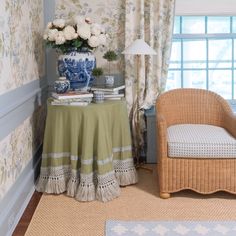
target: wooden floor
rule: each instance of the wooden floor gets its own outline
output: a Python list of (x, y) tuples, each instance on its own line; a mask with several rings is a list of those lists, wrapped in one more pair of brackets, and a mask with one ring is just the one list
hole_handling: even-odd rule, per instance
[(21, 236), (25, 235), (25, 233), (31, 220), (35, 210), (39, 202), (42, 195), (42, 193), (39, 193), (35, 191), (28, 205), (15, 230), (12, 235), (13, 236)]

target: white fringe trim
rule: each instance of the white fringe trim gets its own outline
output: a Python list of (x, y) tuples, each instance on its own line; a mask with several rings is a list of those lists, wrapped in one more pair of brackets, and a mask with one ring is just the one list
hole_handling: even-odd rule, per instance
[(60, 194), (66, 191), (67, 191), (67, 179), (69, 178), (64, 177), (64, 176), (60, 178), (56, 177), (42, 176), (40, 176), (36, 185), (36, 190), (39, 192), (44, 192), (52, 194)]
[(79, 184), (79, 178), (77, 178), (71, 177), (68, 182), (67, 187), (67, 195), (71, 197), (75, 197), (78, 184)]
[(133, 159), (129, 159), (124, 161), (114, 161), (114, 171), (112, 171), (103, 175), (98, 175), (97, 173), (85, 174), (81, 174), (79, 171), (71, 170), (69, 166), (55, 167), (45, 168), (41, 168), (41, 172), (36, 187), (36, 191), (41, 192), (59, 194), (67, 191), (67, 195), (71, 197), (75, 197), (76, 200), (81, 201), (92, 201), (96, 199), (103, 202), (106, 202), (118, 197), (120, 194), (120, 186), (124, 186), (137, 183), (138, 180), (136, 170), (133, 165)]
[(97, 187), (96, 198), (101, 201), (104, 202), (110, 201), (111, 200), (119, 196), (120, 194), (120, 188), (118, 183), (115, 177), (115, 172), (113, 171), (103, 175), (97, 176), (98, 185)]
[(76, 192), (75, 199), (79, 201), (91, 201), (95, 200), (95, 187), (94, 183), (89, 183), (91, 184), (80, 182)]
[(36, 184), (36, 190), (39, 192), (44, 192), (49, 193), (60, 194), (66, 191), (67, 189), (67, 183), (71, 173), (71, 169), (70, 166), (62, 166), (64, 167), (56, 168), (49, 168), (41, 167), (40, 174), (40, 176)]
[(134, 167), (129, 169), (123, 170), (116, 170), (115, 173), (116, 178), (120, 186), (125, 186), (133, 184), (136, 184), (138, 182), (138, 178), (137, 173), (135, 168)]
[(75, 199), (79, 201), (91, 201), (95, 200), (95, 191), (96, 191), (94, 178), (94, 174), (92, 173), (90, 174), (80, 174), (80, 179), (78, 182), (77, 189), (74, 190), (75, 194)]
[(138, 182), (138, 178), (136, 170), (133, 163), (133, 159), (131, 157), (130, 159), (122, 160), (114, 160), (113, 163), (115, 171), (115, 175), (118, 182), (120, 186), (124, 186), (128, 185), (135, 184)]

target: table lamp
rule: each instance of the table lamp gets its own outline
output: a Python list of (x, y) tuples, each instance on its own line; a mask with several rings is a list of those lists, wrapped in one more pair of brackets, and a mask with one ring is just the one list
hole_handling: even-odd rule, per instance
[[(126, 48), (125, 49), (122, 53), (122, 54), (129, 55), (134, 55), (136, 56), (137, 70), (137, 81), (136, 85), (137, 99), (136, 105), (137, 111), (136, 110), (137, 126), (137, 132), (139, 135), (140, 131), (140, 127), (139, 110), (139, 101), (140, 97), (139, 90), (139, 85), (140, 75), (139, 71), (140, 67), (140, 63), (141, 55), (157, 55), (157, 54), (154, 49), (153, 49), (142, 39), (137, 39)], [(140, 167), (140, 145), (139, 141), (141, 140), (138, 140), (138, 144), (136, 148), (137, 148), (136, 153), (137, 163), (137, 167)], [(147, 169), (149, 168), (145, 168), (143, 169)]]

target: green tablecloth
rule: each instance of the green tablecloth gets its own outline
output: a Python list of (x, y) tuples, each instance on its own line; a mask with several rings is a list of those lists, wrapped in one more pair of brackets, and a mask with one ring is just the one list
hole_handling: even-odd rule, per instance
[(48, 106), (48, 111), (44, 139), (42, 160), (40, 176), (36, 187), (38, 191), (58, 194), (67, 191), (67, 194), (81, 201), (91, 201), (96, 199), (106, 202), (120, 195), (120, 185), (122, 186), (137, 183), (137, 175), (133, 163), (129, 123), (125, 101), (109, 101), (99, 104), (91, 104), (85, 107), (75, 106), (52, 106), (49, 99)]

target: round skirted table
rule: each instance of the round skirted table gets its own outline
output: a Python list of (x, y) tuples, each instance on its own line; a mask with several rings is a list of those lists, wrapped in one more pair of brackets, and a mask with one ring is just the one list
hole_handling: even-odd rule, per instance
[(54, 106), (50, 104), (50, 100), (48, 100), (48, 110), (44, 138), (42, 159), (40, 175), (36, 185), (37, 191), (42, 192), (58, 194), (65, 192), (70, 196), (75, 198), (80, 201), (91, 201), (97, 199), (104, 202), (111, 200), (119, 196), (120, 192), (120, 186), (124, 186), (137, 183), (137, 176), (132, 157), (130, 129), (129, 124), (126, 103), (124, 100), (114, 101), (106, 101), (97, 105), (92, 103), (87, 106)]

